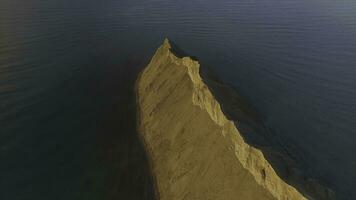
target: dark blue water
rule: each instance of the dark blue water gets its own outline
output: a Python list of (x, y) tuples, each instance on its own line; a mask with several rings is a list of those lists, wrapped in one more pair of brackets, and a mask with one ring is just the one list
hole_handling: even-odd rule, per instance
[(0, 5), (0, 193), (2, 199), (114, 199), (124, 196), (128, 199), (152, 199), (153, 194), (146, 159), (135, 132), (134, 104), (132, 100), (132, 83), (136, 73), (166, 36), (175, 41), (180, 47), (215, 69), (224, 80), (232, 84), (261, 114), (273, 133), (287, 143), (295, 147), (306, 168), (320, 180), (335, 190), (339, 199), (356, 199), (356, 136), (356, 2), (352, 0), (333, 1), (329, 0), (281, 0), (165, 1), (161, 0), (149, 1), (138, 0), (126, 1), (79, 1), (1, 0)]

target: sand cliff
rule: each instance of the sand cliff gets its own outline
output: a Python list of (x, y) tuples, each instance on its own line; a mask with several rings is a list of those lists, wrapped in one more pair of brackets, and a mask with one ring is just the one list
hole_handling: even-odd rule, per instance
[(247, 200), (254, 199), (258, 200), (263, 199), (292, 200), (307, 199), (301, 193), (280, 178), (260, 150), (246, 143), (234, 122), (228, 119), (222, 110), (221, 105), (200, 76), (200, 63), (189, 57), (178, 57), (172, 52), (170, 42), (166, 39), (163, 45), (159, 47), (148, 66), (141, 72), (136, 85), (140, 120), (139, 125), (139, 131), (146, 146), (147, 153), (151, 160), (152, 172), (155, 178), (158, 198), (164, 200), (187, 199), (209, 199), (220, 200), (240, 199)]

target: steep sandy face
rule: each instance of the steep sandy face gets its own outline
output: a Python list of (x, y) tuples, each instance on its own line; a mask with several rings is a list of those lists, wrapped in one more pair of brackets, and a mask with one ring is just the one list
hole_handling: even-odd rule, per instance
[(155, 176), (159, 199), (166, 200), (184, 199), (219, 200), (242, 199), (267, 200), (271, 199), (286, 200), (306, 199), (298, 191), (279, 178), (271, 166), (259, 150), (245, 143), (234, 123), (226, 118), (219, 104), (201, 78), (199, 72), (199, 63), (188, 57), (179, 58), (172, 53), (169, 41), (165, 40), (164, 44), (157, 50), (151, 61), (141, 74), (137, 82), (137, 91), (140, 121), (139, 126), (140, 133), (146, 145), (146, 149), (150, 157), (153, 175)]

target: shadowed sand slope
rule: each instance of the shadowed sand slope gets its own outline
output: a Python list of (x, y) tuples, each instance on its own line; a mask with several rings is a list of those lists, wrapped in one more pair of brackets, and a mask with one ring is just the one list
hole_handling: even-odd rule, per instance
[(166, 39), (163, 45), (159, 47), (151, 61), (138, 78), (136, 87), (138, 98), (139, 113), (140, 117), (139, 130), (144, 141), (151, 161), (152, 172), (156, 180), (157, 192), (161, 200), (190, 199), (209, 199), (220, 200), (241, 199), (245, 200), (254, 199), (258, 200), (262, 199), (297, 200), (306, 198), (293, 187), (284, 182), (276, 173), (259, 149), (247, 144), (233, 121), (229, 120), (223, 112), (219, 103), (200, 76), (200, 66), (198, 62), (188, 57), (179, 58), (171, 50), (171, 43)]

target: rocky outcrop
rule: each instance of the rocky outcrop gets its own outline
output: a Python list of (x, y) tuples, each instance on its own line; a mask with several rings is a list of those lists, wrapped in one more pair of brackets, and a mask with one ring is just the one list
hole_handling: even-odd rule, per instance
[(261, 200), (292, 200), (307, 199), (301, 193), (280, 178), (260, 150), (246, 143), (234, 122), (228, 119), (222, 110), (221, 105), (200, 75), (200, 64), (195, 60), (189, 57), (178, 57), (172, 50), (170, 42), (166, 39), (163, 45), (159, 47), (148, 66), (141, 73), (136, 84), (140, 121), (138, 127), (151, 161), (152, 173), (156, 180), (156, 186), (159, 199), (166, 200), (190, 199), (204, 200), (208, 199), (217, 200), (248, 199)]

